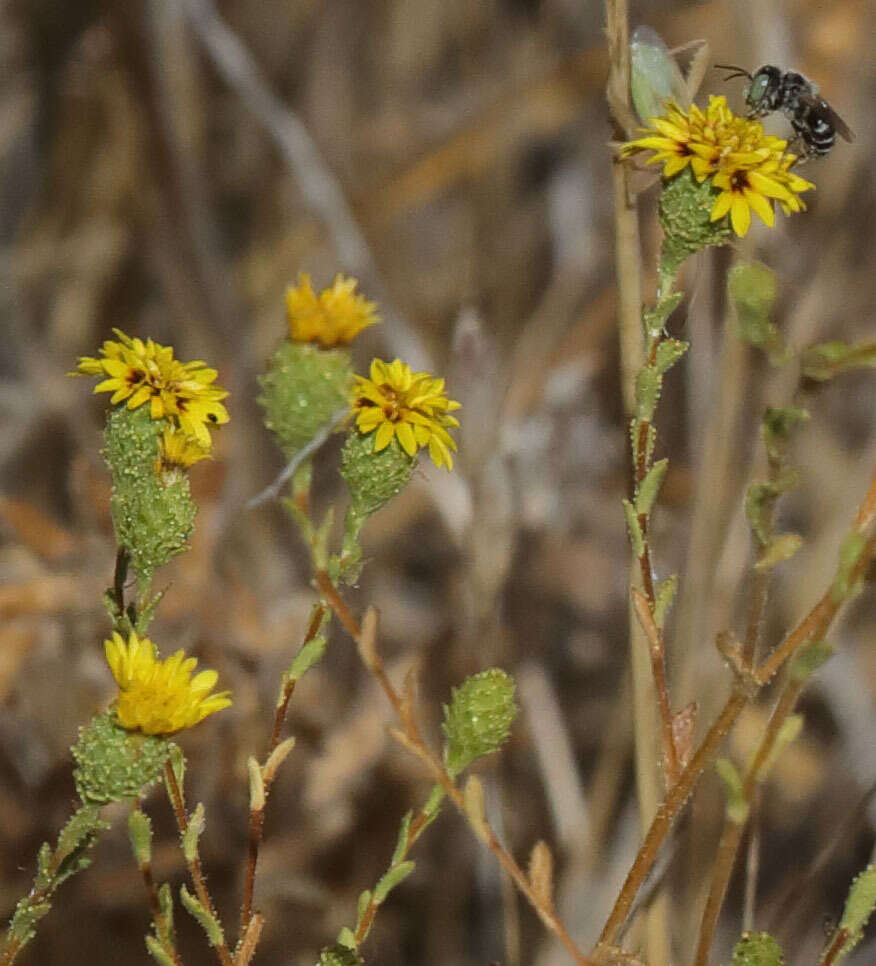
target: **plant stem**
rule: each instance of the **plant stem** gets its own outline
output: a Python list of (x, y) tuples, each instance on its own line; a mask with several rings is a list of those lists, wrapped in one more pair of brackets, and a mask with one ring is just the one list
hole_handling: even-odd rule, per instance
[[(465, 819), (469, 819), (463, 795), (440, 761), (424, 742), (411, 712), (390, 681), (371, 641), (369, 645), (366, 666), (378, 681), (405, 729), (400, 736), (405, 747), (420, 759)], [(526, 875), (485, 823), (478, 832), (501, 866), (530, 904), (543, 923), (563, 944), (578, 966), (596, 966), (595, 961), (584, 955), (574, 942), (553, 908), (536, 895)], [(366, 650), (361, 628), (327, 574), (323, 570), (314, 574), (317, 586), (347, 632), (360, 648), (360, 654)]]
[(849, 934), (847, 930), (839, 927), (834, 934), (829, 945), (822, 955), (819, 961), (819, 966), (833, 966), (849, 938)]
[[(171, 803), (181, 838), (185, 835), (188, 828), (188, 820), (182, 794), (169, 760), (165, 765), (165, 777)], [(193, 857), (186, 861), (198, 899), (202, 905), (218, 923), (219, 919), (203, 875), (200, 859), (196, 846)], [(222, 966), (235, 966), (223, 935), (219, 944), (214, 947), (218, 958)]]
[[(251, 808), (249, 825), (248, 848), (244, 874), (244, 894), (241, 909), (239, 934), (242, 938), (246, 934), (252, 915), (255, 881), (259, 851), (263, 836), (264, 818), (264, 805), (260, 808)], [(279, 743), (288, 707), (296, 685), (295, 679), (288, 679), (276, 707), (273, 725), (268, 747), (268, 757), (275, 750)], [(314, 639), (319, 632), (326, 609), (325, 605), (320, 605), (315, 608), (301, 645), (302, 647)], [(273, 775), (264, 782), (264, 793), (267, 798), (273, 779)]]
[[(143, 880), (150, 910), (158, 938), (164, 950), (177, 966), (182, 966), (182, 961), (178, 951), (175, 947), (169, 925), (160, 904), (158, 892), (152, 873), (150, 861), (141, 862), (137, 859), (137, 864)], [(139, 810), (139, 804), (134, 804), (134, 810)]]
[[(656, 859), (662, 842), (703, 771), (714, 761), (723, 740), (735, 723), (750, 697), (737, 687), (733, 692), (677, 781), (669, 790), (648, 831), (599, 938), (599, 946), (614, 945), (622, 929), (633, 902)], [(766, 684), (799, 647), (823, 637), (843, 602), (835, 599), (829, 589), (799, 624), (753, 673), (751, 682), (758, 688)], [(863, 535), (876, 517), (876, 474), (854, 523), (854, 529)], [(871, 536), (857, 560), (849, 579), (851, 586), (865, 573), (876, 548), (876, 536)]]

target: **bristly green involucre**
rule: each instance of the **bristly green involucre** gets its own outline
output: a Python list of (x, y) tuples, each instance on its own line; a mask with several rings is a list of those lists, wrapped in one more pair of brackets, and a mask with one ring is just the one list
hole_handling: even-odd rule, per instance
[(660, 197), (659, 208), (660, 219), (666, 235), (662, 250), (663, 270), (673, 275), (687, 257), (707, 247), (725, 245), (733, 238), (733, 232), (727, 220), (711, 221), (710, 214), (719, 191), (707, 180), (699, 183), (688, 168), (666, 184)]
[(478, 758), (496, 751), (508, 737), (517, 712), (514, 696), (515, 684), (512, 678), (501, 669), (493, 668), (468, 677), (459, 688), (453, 690), (450, 704), (444, 706), (444, 721), (442, 727), (446, 738), (445, 753), (445, 766), (453, 779)]
[(783, 966), (785, 961), (782, 950), (776, 939), (766, 932), (758, 933), (745, 933), (733, 949), (732, 966)]
[(142, 789), (159, 778), (170, 751), (170, 743), (166, 738), (129, 732), (120, 726), (113, 711), (94, 718), (90, 723), (80, 729), (79, 740), (71, 749), (77, 764), (74, 774), (77, 792), (84, 804), (100, 804), (138, 797)]
[(118, 546), (126, 548), (136, 572), (141, 592), (147, 588), (157, 568), (185, 549), (192, 532), (197, 508), (191, 497), (188, 478), (181, 476), (167, 486), (162, 483), (155, 470), (159, 454), (159, 439), (165, 427), (164, 421), (151, 419), (147, 406), (131, 410), (121, 405), (109, 411), (106, 424), (104, 457), (110, 469), (113, 483), (111, 509)]
[(346, 349), (324, 349), (312, 344), (296, 343), (284, 339), (271, 358), (267, 372), (258, 378), (262, 390), (257, 400), (265, 411), (265, 424), (274, 434), (286, 458), (290, 459), (328, 424), (336, 413), (349, 404), (353, 378), (350, 352)]

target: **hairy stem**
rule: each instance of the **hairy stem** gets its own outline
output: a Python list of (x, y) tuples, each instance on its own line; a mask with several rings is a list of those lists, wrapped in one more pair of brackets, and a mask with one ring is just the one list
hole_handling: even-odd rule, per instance
[[(188, 819), (181, 790), (169, 760), (165, 765), (165, 777), (171, 803), (181, 837), (185, 835), (188, 828)], [(193, 857), (186, 861), (198, 900), (207, 911), (219, 922), (215, 907), (206, 885), (198, 852), (196, 847)], [(214, 948), (222, 966), (235, 966), (224, 938)]]

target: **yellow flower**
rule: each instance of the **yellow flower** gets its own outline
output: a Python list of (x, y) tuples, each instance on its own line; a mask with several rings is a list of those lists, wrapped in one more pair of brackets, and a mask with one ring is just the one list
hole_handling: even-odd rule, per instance
[(318, 295), (314, 292), (309, 274), (300, 273), (297, 287), (287, 287), (285, 298), (290, 337), (293, 342), (317, 342), (325, 348), (348, 344), (365, 328), (379, 322), (375, 304), (356, 294), (357, 279), (337, 275), (332, 286), (321, 291)]
[(364, 435), (375, 432), (374, 453), (383, 450), (396, 438), (404, 451), (413, 458), (421, 447), (427, 447), (435, 466), (452, 469), (453, 463), (451, 452), (458, 448), (447, 430), (460, 424), (450, 413), (461, 407), (458, 402), (448, 399), (444, 390), (444, 380), (425, 372), (413, 373), (409, 366), (397, 359), (390, 363), (374, 358), (370, 368), (370, 378), (357, 376), (352, 410), (359, 430)]
[(107, 377), (96, 386), (94, 392), (112, 392), (110, 403), (114, 405), (126, 400), (128, 409), (134, 409), (148, 402), (152, 420), (167, 419), (176, 423), (186, 434), (195, 438), (202, 446), (209, 448), (211, 439), (206, 424), (218, 425), (228, 422), (228, 413), (220, 401), (229, 395), (226, 390), (212, 384), (219, 374), (200, 361), (183, 363), (174, 358), (173, 348), (163, 346), (149, 339), (130, 338), (118, 329), (113, 329), (119, 341), (106, 340), (101, 348), (101, 357), (81, 357), (75, 374)]
[(644, 149), (655, 152), (646, 163), (663, 163), (663, 178), (671, 178), (689, 166), (699, 183), (708, 178), (719, 191), (711, 212), (711, 220), (716, 221), (729, 215), (734, 232), (740, 237), (746, 234), (750, 226), (752, 209), (769, 227), (774, 224), (773, 200), (777, 200), (785, 213), (804, 210), (805, 206), (798, 196), (802, 192), (814, 188), (813, 184), (792, 173), (791, 169), (797, 158), (786, 152), (787, 141), (764, 133), (762, 125), (756, 120), (735, 116), (729, 108), (724, 97), (712, 95), (705, 112), (694, 105), (685, 111), (676, 104), (668, 103), (665, 117), (650, 119), (648, 128), (642, 129), (646, 136), (627, 143), (621, 148), (621, 157), (628, 157)]
[(107, 661), (119, 688), (116, 711), (119, 722), (124, 728), (152, 735), (174, 733), (193, 726), (209, 715), (231, 705), (230, 692), (224, 691), (210, 694), (218, 679), (217, 671), (205, 670), (191, 677), (198, 659), (187, 657), (181, 649), (164, 661), (159, 660), (156, 647), (148, 638), (140, 638), (132, 631), (127, 642), (116, 632), (104, 644)]
[(188, 435), (182, 430), (169, 425), (163, 432), (159, 440), (159, 454), (155, 466), (156, 474), (169, 476), (171, 481), (179, 476), (179, 471), (187, 469), (200, 460), (211, 458), (210, 448), (204, 446), (194, 437)]

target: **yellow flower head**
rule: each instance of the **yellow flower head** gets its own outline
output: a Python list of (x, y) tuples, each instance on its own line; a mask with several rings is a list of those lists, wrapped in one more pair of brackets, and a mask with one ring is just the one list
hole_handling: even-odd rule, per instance
[(100, 357), (81, 357), (75, 374), (106, 376), (95, 388), (94, 392), (112, 392), (110, 403), (114, 405), (126, 400), (128, 409), (134, 409), (148, 402), (152, 420), (169, 419), (206, 448), (210, 446), (208, 424), (217, 425), (228, 422), (228, 413), (220, 401), (228, 395), (227, 391), (213, 384), (218, 373), (199, 361), (183, 363), (174, 358), (173, 348), (163, 346), (149, 339), (130, 338), (118, 329), (113, 329), (119, 341), (108, 340), (103, 343)]
[(380, 321), (374, 304), (355, 292), (358, 283), (356, 279), (337, 275), (332, 286), (321, 291), (318, 295), (314, 292), (309, 274), (300, 273), (297, 286), (287, 288), (285, 298), (290, 337), (293, 342), (316, 342), (325, 348), (348, 344), (364, 329)]
[(164, 661), (159, 660), (156, 647), (148, 638), (140, 638), (132, 631), (127, 642), (116, 632), (104, 642), (107, 661), (119, 688), (116, 711), (119, 722), (124, 728), (152, 735), (168, 735), (193, 726), (209, 715), (231, 705), (230, 692), (224, 691), (210, 694), (218, 679), (216, 670), (204, 670), (192, 677), (192, 673), (197, 664), (197, 658), (186, 657), (182, 649)]
[(357, 375), (352, 409), (359, 431), (364, 435), (375, 432), (374, 452), (382, 451), (396, 438), (404, 451), (413, 458), (420, 448), (428, 446), (430, 455), (436, 466), (452, 469), (453, 464), (451, 452), (458, 448), (447, 430), (460, 424), (450, 413), (461, 407), (458, 402), (448, 399), (444, 390), (444, 380), (425, 372), (413, 373), (409, 366), (397, 359), (390, 364), (375, 358), (371, 363), (369, 379)]
[(786, 140), (765, 134), (759, 121), (733, 115), (723, 96), (712, 95), (705, 111), (693, 105), (685, 111), (670, 101), (665, 116), (651, 119), (643, 130), (645, 136), (627, 143), (621, 148), (621, 158), (646, 150), (654, 152), (646, 163), (663, 163), (663, 178), (674, 177), (689, 165), (698, 182), (709, 179), (719, 191), (710, 215), (713, 222), (729, 215), (734, 232), (740, 237), (746, 234), (750, 226), (752, 209), (769, 227), (774, 224), (773, 200), (777, 200), (785, 213), (804, 210), (805, 206), (799, 197), (801, 192), (814, 188), (813, 184), (790, 172), (797, 157), (786, 152)]

